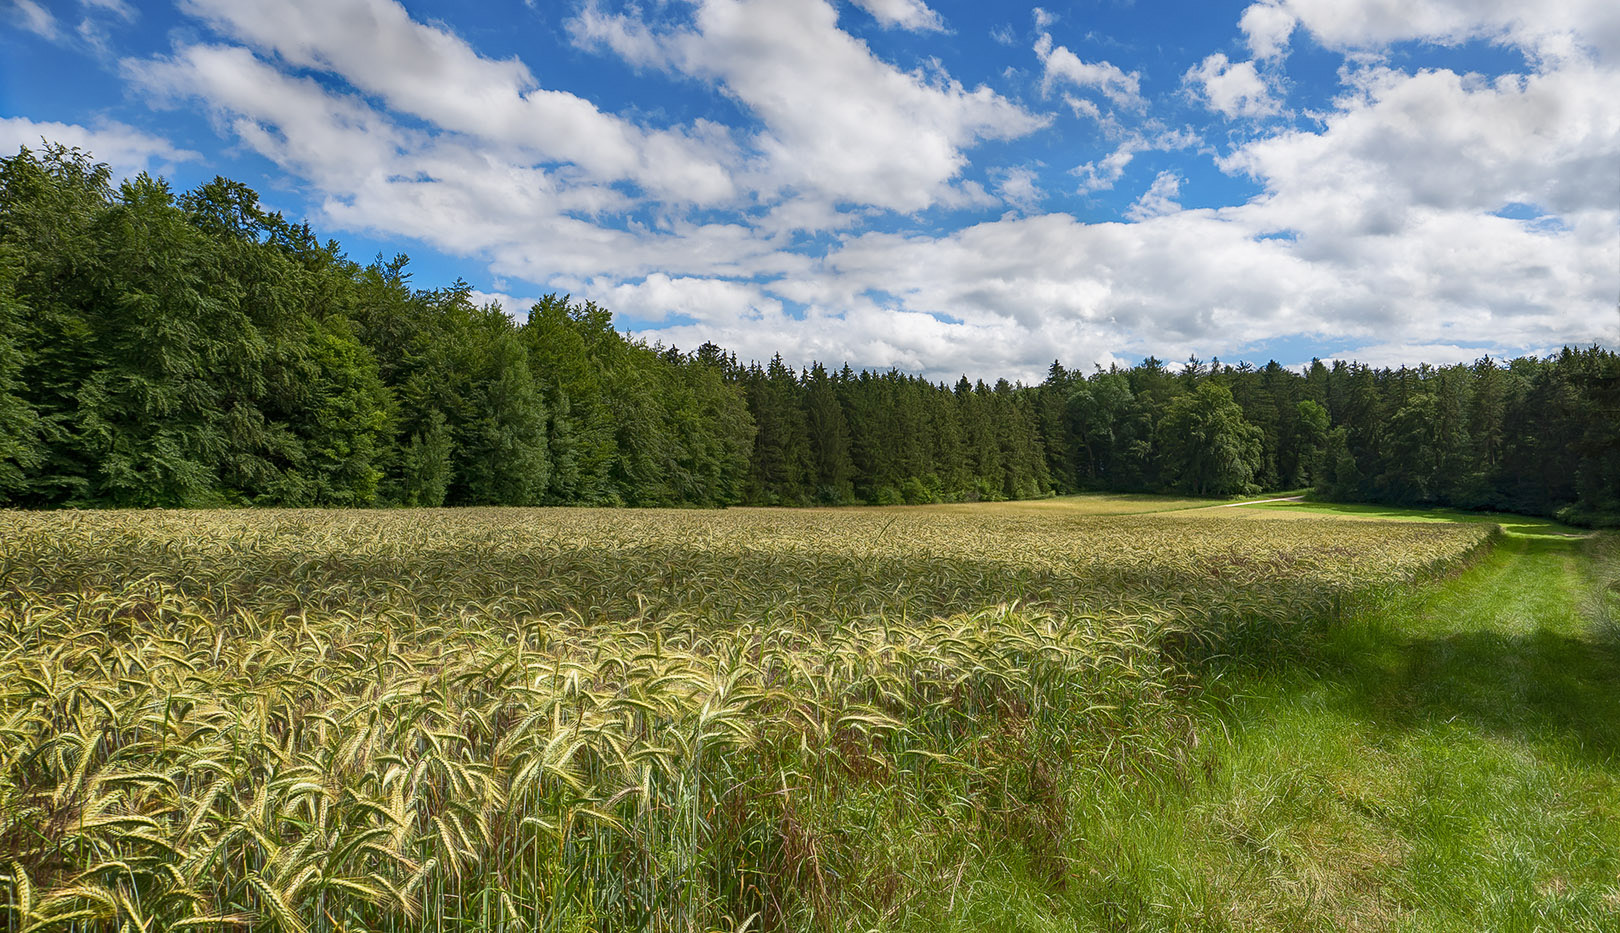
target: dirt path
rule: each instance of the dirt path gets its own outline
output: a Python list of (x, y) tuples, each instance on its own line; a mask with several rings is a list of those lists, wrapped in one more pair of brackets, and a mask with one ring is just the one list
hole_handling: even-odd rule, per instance
[(1304, 500), (1304, 495), (1297, 496), (1265, 499), (1220, 504), (1215, 506), (1210, 506), (1210, 508), (1224, 508), (1280, 502), (1296, 502)]

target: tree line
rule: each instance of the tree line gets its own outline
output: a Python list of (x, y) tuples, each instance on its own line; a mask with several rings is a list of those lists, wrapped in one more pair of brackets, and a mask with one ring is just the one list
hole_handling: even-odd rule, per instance
[(710, 343), (688, 353), (618, 333), (606, 308), (553, 295), (539, 301), (520, 325), (497, 306), (475, 304), (469, 286), (414, 289), (404, 257), (360, 265), (304, 225), (265, 210), (251, 188), (220, 177), (181, 195), (148, 174), (113, 185), (109, 169), (78, 150), (49, 145), (0, 160), (0, 503), (24, 507), (275, 505), (286, 506), (889, 504), (1024, 498), (1086, 490), (1172, 491), (1215, 496), (1312, 487), (1335, 499), (1519, 510), (1592, 523), (1620, 518), (1620, 358), (1611, 349), (1570, 347), (1551, 357), (1392, 369), (1316, 361), (1304, 371), (1190, 360), (1175, 369), (1156, 359), (1084, 374), (1055, 363), (1041, 384), (936, 383), (905, 373), (748, 363)]

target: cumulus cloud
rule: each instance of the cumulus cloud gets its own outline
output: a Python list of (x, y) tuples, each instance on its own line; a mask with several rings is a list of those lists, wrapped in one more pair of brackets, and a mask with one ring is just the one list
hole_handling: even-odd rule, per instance
[(1125, 134), (1114, 150), (1102, 159), (1081, 164), (1070, 171), (1080, 179), (1078, 193), (1087, 194), (1112, 188), (1123, 176), (1128, 167), (1139, 153), (1154, 151), (1173, 151), (1197, 146), (1202, 140), (1189, 129), (1173, 130), (1161, 130), (1152, 133), (1132, 132)]
[(1592, 313), (1612, 302), (1612, 278), (1593, 274), (1620, 261), (1613, 246), (1574, 232), (1552, 235), (1530, 231), (1514, 220), (1481, 225), (1471, 213), (1418, 212), (1396, 235), (1346, 237), (1350, 251), (1322, 253), (1304, 236), (1298, 241), (1262, 237), (1273, 219), (1262, 209), (1172, 210), (1131, 224), (1087, 224), (1061, 213), (986, 222), (940, 237), (869, 233), (849, 240), (805, 274), (774, 290), (809, 307), (803, 319), (772, 321), (765, 336), (747, 321), (656, 333), (690, 342), (699, 330), (740, 349), (771, 343), (800, 363), (812, 357), (915, 368), (937, 378), (1006, 374), (1034, 380), (1054, 355), (1080, 365), (1153, 353), (1172, 358), (1240, 345), (1260, 336), (1308, 335), (1323, 343), (1354, 348), (1391, 343), (1391, 334), (1417, 345), (1472, 342), (1487, 334), (1494, 347), (1546, 347), (1570, 340), (1616, 339), (1612, 318)]
[(1229, 118), (1252, 118), (1272, 115), (1280, 112), (1281, 106), (1268, 83), (1259, 73), (1253, 61), (1232, 62), (1222, 53), (1213, 53), (1183, 76), (1184, 83), (1211, 109)]
[(730, 170), (736, 156), (721, 128), (701, 123), (687, 128), (647, 129), (603, 111), (574, 93), (541, 87), (525, 64), (516, 59), (496, 60), (484, 57), (448, 29), (416, 22), (396, 0), (297, 0), (274, 4), (245, 4), (224, 0), (182, 0), (184, 8), (233, 36), (296, 67), (318, 69), (338, 75), (359, 90), (379, 97), (396, 111), (431, 121), (434, 125), (519, 150), (541, 161), (571, 164), (602, 181), (630, 180), (662, 200), (716, 203), (735, 197)]
[(1122, 178), (1125, 171), (1141, 148), (1140, 140), (1128, 140), (1100, 160), (1081, 164), (1071, 171), (1080, 179), (1078, 191), (1083, 194), (1110, 189)]
[(884, 25), (914, 31), (940, 31), (945, 28), (941, 16), (920, 0), (851, 0)]
[[(1142, 174), (1143, 152), (1206, 146), (1191, 129), (1170, 129), (1143, 99), (1139, 74), (1083, 59), (1040, 33), (1041, 89), (1091, 116), (1101, 149), (1072, 171), (1080, 193), (1140, 193), (1112, 224), (1050, 212), (1035, 158), (1011, 167), (972, 166), (976, 146), (1039, 132), (1049, 119), (986, 87), (966, 87), (936, 64), (904, 71), (839, 27), (839, 10), (823, 0), (713, 0), (616, 8), (588, 2), (567, 25), (576, 44), (730, 100), (743, 116), (729, 124), (662, 125), (613, 113), (568, 91), (543, 87), (522, 61), (488, 57), (444, 26), (416, 21), (392, 0), (296, 0), (272, 13), (219, 0), (184, 0), (218, 35), (123, 65), (132, 83), (159, 103), (203, 107), (221, 130), (312, 190), (321, 220), (340, 229), (414, 240), (485, 263), (497, 282), (477, 295), (520, 317), (532, 294), (554, 289), (601, 301), (655, 339), (689, 348), (711, 339), (750, 357), (901, 367), (937, 378), (1015, 376), (1038, 380), (1054, 355), (1072, 364), (1230, 352), (1253, 341), (1302, 336), (1377, 363), (1620, 339), (1614, 309), (1620, 216), (1620, 72), (1603, 55), (1607, 14), (1577, 0), (1548, 0), (1549, 16), (1532, 28), (1506, 2), (1419, 2), (1404, 27), (1384, 0), (1270, 0), (1250, 6), (1237, 25), (1254, 61), (1204, 56), (1182, 77), (1187, 89), (1227, 118), (1281, 114), (1276, 77), (1298, 28), (1347, 57), (1340, 93), (1303, 123), (1234, 124), (1216, 167), (1252, 181), (1258, 196), (1219, 208), (1183, 208), (1179, 170)], [(1348, 51), (1406, 39), (1464, 42), (1459, 36), (1525, 44), (1529, 73), (1485, 76), (1400, 68)], [(127, 130), (125, 161), (151, 164), (184, 156), (162, 141), (114, 124), (84, 143), (105, 159)], [(963, 227), (912, 216), (936, 207), (984, 210)], [(19, 131), (62, 138), (58, 129), (9, 119), (0, 133)]]
[(0, 154), (13, 155), (23, 146), (38, 151), (44, 141), (80, 148), (99, 161), (107, 163), (117, 176), (132, 176), (144, 171), (163, 173), (180, 163), (200, 159), (197, 153), (176, 147), (167, 140), (115, 121), (105, 121), (88, 126), (50, 121), (34, 121), (24, 117), (0, 117)]
[(995, 171), (995, 193), (1004, 202), (1025, 212), (1034, 210), (1045, 196), (1045, 192), (1039, 186), (1037, 173), (1030, 167), (1015, 167)]
[(1252, 5), (1245, 10), (1238, 24), (1255, 59), (1273, 59), (1288, 52), (1289, 40), (1297, 22), (1294, 14), (1278, 2), (1260, 2)]
[(1320, 42), (1335, 50), (1380, 48), (1396, 42), (1416, 40), (1453, 45), (1475, 39), (1507, 41), (1533, 53), (1561, 59), (1585, 49), (1612, 63), (1620, 54), (1620, 7), (1608, 0), (1551, 0), (1530, 4), (1507, 0), (1281, 0), (1280, 5)]
[(876, 57), (868, 46), (837, 27), (837, 11), (823, 0), (699, 0), (690, 23), (654, 28), (630, 11), (613, 14), (593, 3), (569, 24), (580, 45), (610, 49), (633, 64), (660, 68), (715, 83), (759, 119), (764, 127), (751, 142), (761, 157), (750, 182), (769, 197), (784, 192), (812, 192), (833, 202), (850, 202), (910, 213), (951, 198), (951, 185), (967, 162), (964, 150), (983, 140), (1017, 138), (1044, 126), (1047, 121), (983, 86), (969, 90), (943, 72), (906, 72)]
[(474, 289), (469, 291), (469, 298), (475, 306), (498, 305), (506, 315), (519, 322), (527, 320), (529, 310), (540, 300), (534, 297), (517, 297), (498, 291), (485, 291)]
[(665, 324), (682, 317), (709, 326), (718, 325), (731, 327), (768, 318), (781, 319), (784, 307), (782, 301), (769, 295), (763, 286), (749, 282), (654, 273), (634, 282), (603, 282), (590, 284), (592, 291), (602, 294), (606, 303), (618, 313), (652, 324)]
[(1532, 355), (1542, 355), (1553, 352), (1558, 348), (1554, 344), (1530, 348), (1509, 348), (1487, 340), (1483, 343), (1396, 343), (1382, 342), (1358, 346), (1352, 351), (1322, 354), (1318, 357), (1328, 364), (1341, 359), (1346, 362), (1375, 360), (1381, 365), (1394, 367), (1403, 366), (1468, 364), (1487, 356), (1497, 359), (1510, 358), (1527, 352)]
[(162, 100), (206, 100), (221, 128), (321, 193), (321, 213), (344, 228), (414, 238), (451, 253), (485, 257), (497, 273), (540, 283), (558, 275), (639, 274), (658, 268), (695, 269), (712, 275), (793, 269), (794, 261), (738, 224), (673, 222), (663, 231), (619, 229), (592, 222), (588, 214), (628, 208), (623, 195), (610, 187), (570, 182), (544, 167), (504, 161), (475, 140), (402, 127), (355, 95), (336, 94), (312, 78), (285, 74), (241, 47), (190, 46), (165, 59), (125, 63), (130, 79)]
[(1176, 200), (1180, 193), (1182, 179), (1178, 172), (1167, 170), (1158, 173), (1150, 187), (1125, 213), (1128, 218), (1139, 221), (1174, 213), (1180, 210), (1181, 206)]
[(1135, 72), (1128, 73), (1107, 61), (1089, 62), (1082, 60), (1065, 46), (1054, 46), (1050, 33), (1042, 33), (1034, 45), (1034, 49), (1043, 66), (1042, 89), (1048, 94), (1055, 85), (1063, 84), (1100, 93), (1118, 106), (1134, 109), (1140, 109), (1146, 105), (1140, 95), (1140, 76)]
[(1486, 212), (1512, 202), (1534, 204), (1561, 214), (1620, 205), (1620, 181), (1613, 170), (1620, 152), (1620, 113), (1612, 104), (1620, 95), (1620, 72), (1588, 66), (1531, 75), (1507, 75), (1493, 80), (1441, 70), (1408, 74), (1379, 66), (1362, 73), (1321, 130), (1291, 130), (1249, 142), (1221, 161), (1222, 167), (1261, 180), (1274, 198), (1297, 204), (1302, 215), (1315, 199), (1319, 222), (1337, 225), (1359, 222), (1332, 205), (1343, 200), (1356, 212), (1375, 214), (1391, 204)]

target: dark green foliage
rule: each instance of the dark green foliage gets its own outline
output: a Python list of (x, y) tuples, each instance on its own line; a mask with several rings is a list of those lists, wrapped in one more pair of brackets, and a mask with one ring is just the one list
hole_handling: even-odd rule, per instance
[(30, 453), (24, 443), (11, 461), (23, 475), (9, 478), (9, 501), (30, 505), (53, 505), (82, 498), (88, 484), (75, 433), (78, 390), (91, 371), (93, 331), (87, 317), (90, 284), (99, 277), (100, 263), (92, 243), (91, 228), (113, 200), (107, 167), (95, 164), (81, 151), (51, 145), (37, 155), (24, 148), (16, 157), (0, 160), (0, 247), (7, 253), (9, 305), (18, 316), (11, 325), (19, 360), (19, 409), (30, 413), (39, 447)]
[(376, 465), (381, 447), (389, 441), (390, 421), (387, 396), (368, 351), (351, 335), (341, 318), (328, 323), (309, 321), (308, 355), (314, 372), (308, 386), (308, 402), (300, 473), (308, 485), (304, 499), (311, 504), (346, 506), (368, 505), (375, 500), (382, 474)]
[(791, 368), (781, 357), (745, 366), (713, 343), (688, 354), (619, 333), (607, 308), (550, 294), (518, 326), (500, 307), (474, 307), (464, 282), (434, 290), (413, 289), (404, 256), (360, 267), (310, 231), (262, 208), (253, 190), (221, 177), (177, 197), (164, 182), (144, 175), (113, 188), (108, 170), (80, 151), (50, 145), (0, 160), (0, 504), (30, 506), (618, 504), (645, 506), (760, 504), (901, 504), (1022, 498), (1085, 490), (1180, 491), (1211, 495), (1312, 486), (1329, 498), (1516, 510), (1589, 523), (1620, 523), (1620, 355), (1599, 347), (1500, 363), (1376, 370), (1357, 363), (1313, 361), (1302, 375), (1274, 363), (1259, 369), (1191, 358), (1175, 372), (1157, 359), (1086, 375), (1054, 361), (1040, 386), (961, 379), (953, 387), (899, 372)]
[(25, 487), (25, 471), (36, 466), (40, 458), (37, 417), (22, 395), (21, 374), (24, 356), (18, 340), (24, 311), (14, 294), (19, 264), (12, 258), (12, 249), (0, 241), (0, 501)]
[(668, 484), (671, 504), (725, 506), (744, 501), (744, 488), (756, 427), (744, 397), (725, 381), (724, 365), (701, 356), (684, 358), (672, 353), (663, 360), (667, 389), (663, 396), (667, 422), (674, 430), (674, 454)]
[(764, 370), (754, 364), (741, 377), (757, 429), (747, 492), (750, 501), (772, 504), (804, 504), (809, 498), (807, 485), (813, 477), (813, 466), (804, 410), (800, 405), (798, 380), (778, 353)]
[(451, 459), (452, 445), (449, 428), (442, 413), (435, 409), (429, 411), (421, 426), (408, 440), (402, 454), (398, 492), (401, 505), (435, 507), (444, 504), (452, 472)]
[(114, 203), (100, 215), (90, 234), (103, 272), (88, 284), (89, 299), (83, 315), (91, 330), (92, 357), (100, 363), (77, 388), (72, 445), (88, 468), (83, 487), (89, 500), (118, 505), (149, 506), (201, 505), (217, 501), (219, 492), (215, 465), (227, 449), (220, 384), (236, 375), (227, 370), (235, 342), (253, 339), (252, 327), (218, 290), (207, 237), (190, 224), (163, 183), (144, 175), (123, 185)]
[(1197, 495), (1224, 495), (1257, 491), (1253, 480), (1262, 463), (1263, 435), (1259, 428), (1245, 420), (1230, 391), (1220, 384), (1204, 381), (1191, 391), (1172, 400), (1157, 427), (1163, 474), (1173, 487)]
[(1036, 409), (1041, 444), (1045, 452), (1048, 474), (1056, 491), (1062, 493), (1076, 492), (1081, 488), (1077, 458), (1081, 448), (1073, 419), (1069, 417), (1068, 405), (1077, 383), (1083, 384), (1083, 378), (1066, 370), (1059, 361), (1054, 361), (1049, 370), (1047, 379), (1038, 389), (1036, 396)]
[(547, 295), (531, 309), (522, 333), (544, 402), (552, 415), (547, 435), (556, 454), (555, 467), (549, 479), (545, 501), (552, 503), (613, 504), (620, 501), (610, 476), (617, 451), (614, 422), (605, 385), (609, 360), (601, 359), (601, 349), (612, 346), (610, 317), (594, 304), (571, 305), (566, 296)]
[(449, 422), (452, 439), (452, 477), (447, 498), (451, 504), (529, 505), (540, 502), (549, 478), (544, 412), (523, 344), (512, 321), (497, 307), (474, 308), (468, 301), (465, 288), (458, 285), (440, 297), (441, 311), (456, 356), (450, 368)]
[(806, 432), (811, 454), (810, 475), (814, 487), (811, 497), (820, 504), (842, 504), (854, 501), (853, 478), (855, 470), (850, 454), (849, 430), (833, 381), (820, 363), (816, 363), (802, 376)]
[(1298, 488), (1314, 484), (1327, 468), (1326, 454), (1330, 422), (1326, 408), (1314, 401), (1307, 399), (1297, 402), (1294, 418), (1286, 436), (1287, 440), (1278, 454), (1282, 488)]
[(1412, 396), (1391, 416), (1385, 430), (1386, 455), (1383, 459), (1387, 469), (1378, 477), (1377, 487), (1383, 499), (1399, 503), (1420, 504), (1434, 501), (1436, 497), (1441, 446), (1436, 399), (1432, 394), (1420, 392)]

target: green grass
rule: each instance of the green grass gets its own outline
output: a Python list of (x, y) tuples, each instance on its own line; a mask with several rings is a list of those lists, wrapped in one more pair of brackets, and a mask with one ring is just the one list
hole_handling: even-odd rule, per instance
[[(1000, 865), (979, 874), (981, 896), (941, 929), (1589, 931), (1620, 930), (1620, 656), (1611, 619), (1620, 565), (1613, 539), (1579, 540), (1557, 523), (1515, 517), (1498, 548), (1460, 575), (1404, 593), (1273, 660), (1242, 659), (1216, 669), (1198, 721), (1202, 741), (1189, 768), (1143, 777), (1092, 776), (1073, 793), (1069, 887), (1060, 896)], [(1452, 519), (1395, 510), (1310, 504), (1308, 510), (1378, 518)]]
[(1508, 513), (1439, 509), (1422, 510), (1379, 505), (1299, 501), (1245, 505), (1240, 508), (1276, 514), (1327, 515), (1350, 518), (1436, 522), (1452, 522), (1498, 524), (1509, 534), (1562, 538), (1584, 537), (1586, 533), (1546, 518)]

